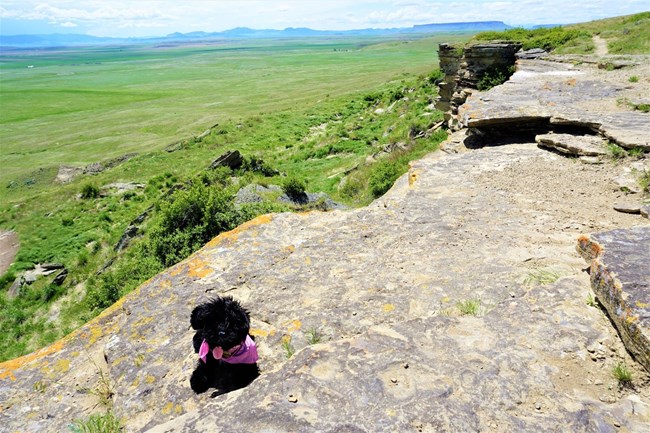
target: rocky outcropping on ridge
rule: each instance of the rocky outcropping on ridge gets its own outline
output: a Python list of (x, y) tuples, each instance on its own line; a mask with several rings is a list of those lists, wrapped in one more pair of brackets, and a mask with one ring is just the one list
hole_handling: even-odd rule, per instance
[[(611, 204), (625, 194), (611, 181), (619, 171), (611, 164), (582, 164), (539, 148), (532, 137), (530, 141), (451, 154), (437, 152), (417, 161), (385, 196), (363, 209), (324, 213), (284, 214), (260, 217), (214, 239), (194, 255), (150, 280), (87, 325), (61, 341), (33, 354), (0, 364), (0, 426), (12, 432), (64, 432), (71, 421), (103, 409), (96, 395), (110, 385), (114, 413), (123, 419), (129, 432), (454, 432), (465, 431), (510, 432), (568, 431), (585, 432), (644, 432), (650, 422), (649, 374), (633, 361), (604, 312), (589, 303), (590, 279), (574, 246), (580, 235), (649, 224), (640, 216), (615, 212)], [(229, 294), (242, 301), (251, 312), (253, 331), (259, 344), (261, 376), (245, 389), (214, 398), (193, 395), (188, 380), (197, 359), (191, 348), (190, 310), (199, 302), (214, 294)], [(624, 362), (632, 371), (634, 388), (620, 387), (612, 375), (613, 366)], [(298, 351), (288, 360), (286, 348), (291, 344)], [(322, 341), (309, 344), (309, 335), (320, 334)], [(479, 309), (467, 309), (468, 300)], [(501, 93), (489, 93), (492, 101)]]

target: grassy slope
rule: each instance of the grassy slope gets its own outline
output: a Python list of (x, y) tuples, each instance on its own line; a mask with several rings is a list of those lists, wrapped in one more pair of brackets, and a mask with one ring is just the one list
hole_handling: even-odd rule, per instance
[(598, 35), (607, 41), (609, 54), (650, 54), (650, 11), (637, 14), (600, 20), (584, 23), (553, 28), (544, 28), (533, 30), (513, 29), (502, 32), (483, 32), (474, 37), (478, 40), (486, 40), (503, 39), (517, 41), (523, 43), (523, 49), (540, 48), (553, 51), (558, 54), (586, 54), (593, 53), (595, 48), (592, 39), (592, 35)]
[[(288, 40), (276, 46), (267, 41), (245, 45), (224, 45), (159, 49), (101, 50), (2, 58), (2, 109), (0, 117), (0, 138), (3, 169), (0, 175), (0, 186), (12, 180), (29, 178), (34, 168), (62, 164), (81, 165), (131, 152), (139, 152), (162, 148), (176, 140), (200, 133), (213, 124), (234, 118), (310, 104), (327, 95), (334, 97), (358, 90), (369, 89), (403, 72), (422, 73), (435, 62), (436, 39), (406, 42), (398, 41), (379, 44), (371, 40), (342, 41), (330, 40), (302, 42)], [(7, 191), (2, 188), (0, 199)]]
[[(359, 188), (340, 194), (337, 188), (345, 170), (359, 165), (354, 185), (367, 183), (373, 167), (364, 168), (366, 157), (392, 142), (411, 142), (415, 148), (411, 156), (396, 156), (391, 163), (404, 167), (406, 159), (434, 149), (435, 141), (409, 138), (409, 128), (429, 126), (439, 116), (419, 117), (435, 95), (435, 88), (413, 80), (415, 75), (435, 69), (437, 43), (455, 38), (443, 37), (404, 42), (397, 41), (375, 44), (324, 41), (320, 44), (286, 44), (278, 46), (220, 48), (218, 60), (212, 47), (193, 47), (173, 50), (95, 53), (88, 65), (79, 65), (78, 51), (44, 58), (45, 66), (26, 69), (26, 64), (38, 64), (38, 58), (16, 59), (2, 65), (3, 126), (23, 133), (21, 140), (6, 133), (0, 153), (5, 167), (12, 164), (11, 173), (2, 172), (2, 182), (17, 181), (14, 188), (1, 188), (0, 227), (17, 229), (22, 243), (14, 271), (45, 261), (63, 262), (71, 273), (61, 288), (50, 286), (48, 279), (42, 279), (11, 301), (2, 291), (0, 307), (4, 312), (1, 323), (0, 360), (19, 355), (51, 342), (94, 315), (82, 302), (86, 288), (98, 284), (93, 274), (107, 261), (116, 257), (115, 268), (130, 259), (111, 250), (130, 221), (147, 207), (157, 202), (164, 184), (181, 183), (205, 169), (211, 160), (232, 147), (262, 158), (280, 171), (307, 179), (309, 191), (323, 190), (352, 205), (367, 203), (372, 197)], [(136, 150), (142, 155), (96, 176), (82, 176), (66, 186), (51, 184), (59, 163), (83, 164)], [(109, 196), (85, 201), (76, 197), (83, 185), (90, 182), (99, 186), (118, 181), (148, 182), (148, 188), (132, 196)], [(219, 126), (200, 142), (187, 137), (218, 122)], [(173, 153), (157, 150), (183, 137), (183, 148)], [(56, 76), (57, 68), (80, 68), (71, 76)], [(380, 116), (373, 113), (378, 108), (386, 109), (395, 102), (394, 109)], [(106, 67), (93, 73), (96, 60)], [(159, 71), (158, 81), (151, 82), (152, 71)], [(5, 95), (14, 108), (5, 111)], [(157, 131), (147, 140), (143, 130)], [(21, 87), (30, 97), (20, 100)], [(30, 77), (21, 84), (18, 76)], [(216, 99), (219, 108), (209, 108)], [(265, 181), (280, 183), (280, 178)]]

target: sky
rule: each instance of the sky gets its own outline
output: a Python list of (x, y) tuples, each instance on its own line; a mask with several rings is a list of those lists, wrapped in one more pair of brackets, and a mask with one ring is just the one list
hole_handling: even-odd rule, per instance
[(248, 27), (258, 29), (283, 29), (289, 27), (307, 27), (320, 30), (337, 30), (371, 28), (409, 27), (418, 24), (478, 21), (502, 21), (510, 25), (553, 24), (567, 24), (641, 12), (650, 10), (650, 0), (593, 0), (587, 1), (547, 0), (471, 0), (465, 1), (417, 0), (109, 0), (0, 0), (0, 35), (73, 33), (97, 36), (130, 37), (162, 36), (175, 32), (185, 33), (195, 31), (215, 32), (238, 27)]

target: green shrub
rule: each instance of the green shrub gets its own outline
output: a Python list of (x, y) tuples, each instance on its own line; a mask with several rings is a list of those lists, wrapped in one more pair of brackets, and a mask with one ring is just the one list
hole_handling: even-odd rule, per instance
[(82, 186), (81, 191), (81, 198), (86, 199), (97, 198), (99, 195), (100, 190), (99, 189), (95, 184), (91, 183), (87, 183)]
[(481, 78), (477, 84), (477, 89), (481, 91), (485, 91), (502, 84), (507, 81), (510, 77), (515, 71), (514, 65), (507, 67), (493, 67), (486, 70), (484, 74)]
[(568, 44), (578, 39), (582, 39), (591, 38), (591, 34), (588, 31), (575, 29), (570, 29), (563, 27), (555, 27), (551, 28), (543, 28), (528, 30), (521, 28), (509, 29), (502, 32), (492, 31), (484, 32), (480, 33), (475, 36), (475, 40), (506, 40), (522, 43), (522, 50), (528, 50), (534, 48), (541, 48), (545, 50), (550, 51)]
[(629, 82), (633, 83), (637, 83), (639, 81), (639, 77), (637, 76), (630, 76), (628, 80)]
[(0, 290), (2, 290), (6, 288), (15, 281), (16, 277), (16, 274), (12, 271), (10, 270), (0, 277)]
[(403, 174), (407, 169), (401, 164), (394, 161), (390, 161), (386, 160), (379, 163), (374, 167), (369, 177), (369, 181), (368, 186), (373, 198), (378, 198), (387, 192), (392, 186), (397, 178)]
[(288, 196), (293, 199), (300, 198), (304, 196), (306, 188), (306, 184), (303, 180), (298, 178), (294, 176), (289, 176), (283, 180), (282, 187), (283, 192)]

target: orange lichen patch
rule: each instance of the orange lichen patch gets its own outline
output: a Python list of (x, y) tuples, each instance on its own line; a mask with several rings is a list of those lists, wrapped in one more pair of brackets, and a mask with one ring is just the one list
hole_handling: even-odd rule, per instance
[(596, 258), (602, 254), (603, 249), (600, 245), (596, 243), (591, 241), (589, 237), (585, 235), (581, 235), (577, 240), (576, 251), (586, 260), (592, 260)]
[(409, 172), (409, 176), (408, 178), (409, 182), (409, 186), (413, 186), (419, 178), (420, 170), (414, 169)]
[(168, 270), (168, 274), (173, 277), (177, 276), (187, 269), (185, 262), (184, 264), (182, 261), (181, 263)]
[(55, 343), (30, 354), (11, 360), (0, 363), (0, 380), (9, 379), (13, 381), (17, 379), (13, 373), (13, 372), (18, 369), (23, 367), (32, 362), (53, 353), (58, 352), (65, 346), (66, 342), (74, 336), (78, 335), (78, 332), (74, 332)]
[(254, 337), (266, 337), (271, 333), (268, 331), (256, 328), (252, 328), (249, 330), (249, 334)]
[(578, 81), (574, 78), (573, 78), (566, 80), (565, 83), (570, 86), (575, 86), (577, 82)]
[(154, 376), (150, 375), (146, 375), (145, 380), (146, 383), (149, 384), (153, 383), (156, 380)]
[(301, 329), (302, 325), (301, 321), (296, 319), (296, 320), (291, 321), (289, 325), (288, 326), (288, 331), (291, 332), (296, 331)]
[(237, 240), (239, 234), (253, 227), (268, 223), (273, 220), (273, 215), (269, 214), (265, 214), (267, 215), (262, 215), (247, 222), (230, 231), (222, 233), (216, 237), (206, 244), (205, 248), (213, 248), (223, 242), (228, 240), (233, 242)]
[(161, 410), (162, 414), (167, 415), (169, 415), (172, 411), (174, 405), (172, 402), (168, 402)]
[(294, 252), (296, 248), (295, 247), (294, 245), (290, 245), (284, 248), (284, 250), (285, 252), (289, 253), (289, 254)]
[(210, 267), (208, 263), (199, 256), (195, 255), (187, 264), (188, 268), (187, 275), (193, 278), (204, 278), (215, 272), (211, 267)]
[(59, 359), (54, 365), (54, 370), (59, 373), (63, 373), (67, 372), (70, 368), (70, 360), (66, 359)]
[(388, 303), (386, 304), (384, 304), (382, 309), (384, 313), (388, 313), (394, 310), (395, 308), (396, 307), (392, 304)]

